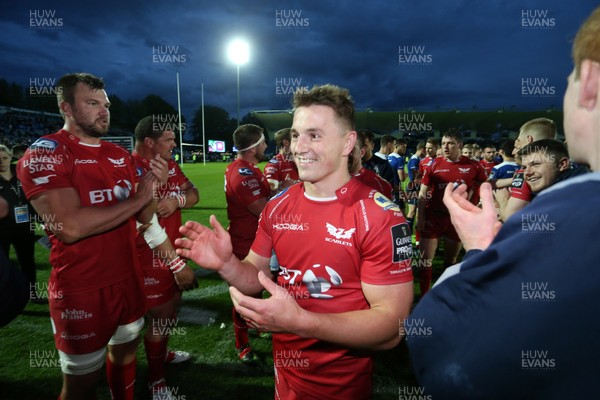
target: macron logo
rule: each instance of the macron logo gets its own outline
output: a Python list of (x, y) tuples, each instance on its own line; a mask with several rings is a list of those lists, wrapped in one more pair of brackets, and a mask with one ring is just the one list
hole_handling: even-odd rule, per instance
[(472, 168), (460, 168), (459, 166), (458, 170), (459, 168), (460, 173), (469, 173), (471, 169)]
[(355, 231), (356, 231), (356, 228), (350, 228), (352, 229), (345, 230), (342, 228), (337, 228), (334, 226), (328, 223), (326, 223), (327, 230), (330, 235), (337, 239), (350, 239)]

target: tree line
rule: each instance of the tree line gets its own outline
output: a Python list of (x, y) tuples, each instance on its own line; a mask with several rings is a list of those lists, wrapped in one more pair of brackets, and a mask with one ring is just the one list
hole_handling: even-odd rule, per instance
[[(142, 118), (149, 115), (177, 115), (177, 109), (158, 95), (150, 94), (140, 100), (122, 100), (117, 94), (111, 94), (109, 98), (111, 105), (111, 126), (133, 132), (138, 121)], [(20, 85), (14, 82), (9, 82), (5, 79), (0, 78), (0, 105), (5, 106), (54, 113), (58, 112), (55, 92), (49, 90), (44, 92)], [(225, 141), (228, 149), (233, 148), (232, 135), (237, 126), (237, 120), (231, 117), (227, 111), (219, 106), (205, 105), (204, 111), (206, 139)], [(202, 143), (202, 110), (200, 106), (193, 113), (191, 124), (189, 124), (182, 115), (182, 124), (186, 140), (192, 143)], [(251, 123), (264, 127), (262, 123), (249, 112), (241, 119), (240, 124)]]

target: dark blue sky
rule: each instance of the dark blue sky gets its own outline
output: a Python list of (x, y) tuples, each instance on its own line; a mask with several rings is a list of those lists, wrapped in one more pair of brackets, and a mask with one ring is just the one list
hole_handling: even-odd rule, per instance
[(105, 79), (108, 93), (118, 95), (123, 99), (140, 99), (149, 94), (158, 94), (177, 107), (176, 72), (180, 74), (182, 110), (188, 121), (201, 102), (200, 84), (204, 82), (205, 103), (221, 106), (236, 117), (236, 67), (226, 56), (226, 45), (234, 37), (245, 37), (250, 43), (250, 62), (240, 68), (242, 116), (250, 110), (288, 109), (291, 90), (315, 84), (332, 83), (349, 88), (358, 108), (391, 111), (412, 107), (418, 110), (512, 108), (530, 110), (550, 107), (561, 108), (567, 76), (571, 69), (570, 45), (577, 28), (598, 2), (589, 0), (480, 1), (476, 0), (430, 1), (405, 0), (383, 1), (207, 1), (203, 0), (86, 2), (68, 1), (21, 1), (4, 8), (0, 17), (0, 41), (1, 77), (26, 87), (40, 86), (68, 72), (82, 71), (91, 72)]

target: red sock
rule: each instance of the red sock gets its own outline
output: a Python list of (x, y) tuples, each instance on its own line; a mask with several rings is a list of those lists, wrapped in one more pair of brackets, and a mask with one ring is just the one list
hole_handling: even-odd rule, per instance
[(430, 267), (422, 267), (420, 273), (420, 283), (421, 297), (427, 293), (430, 288), (432, 277), (432, 268)]
[(134, 392), (136, 369), (136, 361), (135, 359), (129, 363), (124, 365), (114, 364), (116, 363), (111, 362), (107, 354), (106, 363), (107, 380), (112, 396), (113, 400), (134, 400)]
[(148, 383), (151, 384), (165, 378), (165, 371), (164, 364), (167, 351), (167, 346), (168, 340), (165, 338), (159, 341), (152, 341), (145, 337), (144, 340), (144, 344), (148, 365)]
[(249, 341), (248, 338), (248, 327), (246, 322), (241, 316), (235, 309), (235, 306), (232, 311), (232, 316), (234, 328), (235, 338), (236, 343), (235, 344), (236, 348), (240, 348), (247, 345)]

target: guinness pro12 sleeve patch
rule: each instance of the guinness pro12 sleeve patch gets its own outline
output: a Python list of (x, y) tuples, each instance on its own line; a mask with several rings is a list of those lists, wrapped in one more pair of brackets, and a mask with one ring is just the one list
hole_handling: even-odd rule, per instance
[(412, 258), (412, 240), (411, 231), (409, 227), (408, 223), (403, 223), (391, 227), (391, 234), (393, 242), (393, 262), (395, 263), (410, 259)]

